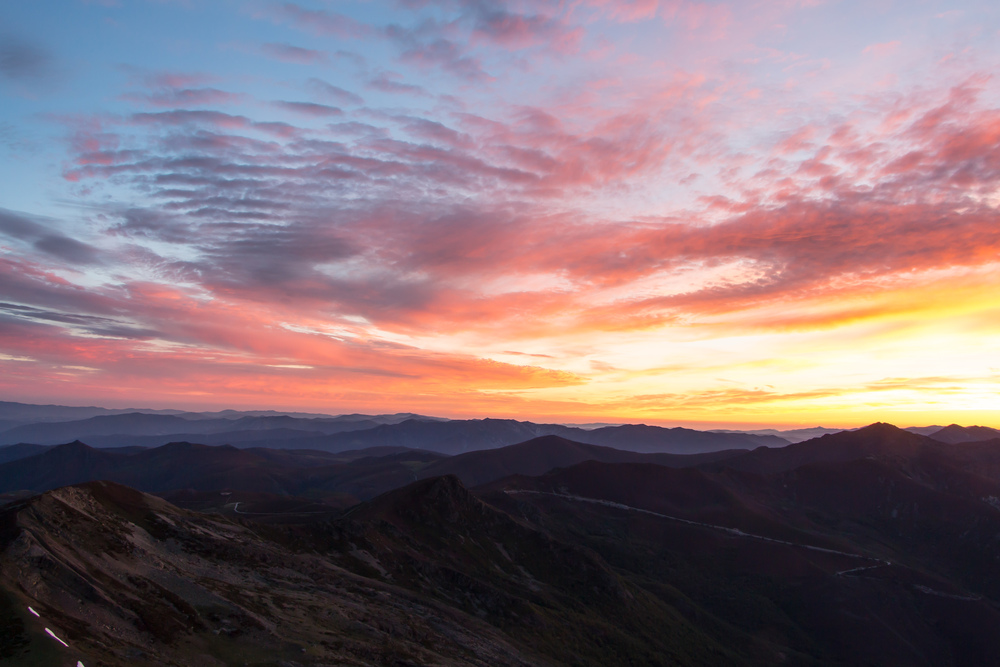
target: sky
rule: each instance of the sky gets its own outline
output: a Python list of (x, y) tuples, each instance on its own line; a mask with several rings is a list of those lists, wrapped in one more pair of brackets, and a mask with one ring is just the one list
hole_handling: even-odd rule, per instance
[(236, 408), (378, 413), (415, 412), (451, 417), (709, 426), (857, 426), (869, 423), (1000, 425), (1000, 86), (1000, 5), (982, 0), (820, 0), (730, 1), (658, 0), (414, 0), (322, 1), (48, 0), (0, 5), (0, 400), (114, 407)]

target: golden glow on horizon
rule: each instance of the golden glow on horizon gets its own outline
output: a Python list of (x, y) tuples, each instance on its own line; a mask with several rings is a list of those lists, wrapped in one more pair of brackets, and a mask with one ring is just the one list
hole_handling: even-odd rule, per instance
[[(851, 292), (844, 289), (837, 300), (807, 298), (793, 306), (771, 303), (733, 314), (710, 313), (698, 321), (630, 331), (571, 330), (560, 336), (505, 341), (475, 331), (437, 337), (395, 336), (387, 349), (398, 355), (399, 365), (381, 372), (354, 358), (357, 373), (365, 377), (364, 389), (344, 383), (344, 357), (324, 358), (330, 339), (305, 326), (276, 329), (242, 351), (236, 349), (150, 345), (204, 365), (196, 380), (134, 377), (120, 392), (105, 386), (99, 366), (58, 365), (39, 375), (45, 363), (30, 356), (8, 356), (14, 370), (7, 383), (43, 380), (87, 388), (96, 401), (128, 402), (137, 394), (143, 401), (194, 408), (203, 398), (220, 407), (240, 406), (348, 412), (411, 411), (454, 417), (503, 417), (552, 421), (639, 421), (669, 425), (858, 426), (878, 419), (912, 426), (939, 421), (1000, 426), (1000, 368), (983, 366), (983, 361), (1000, 356), (1000, 297), (993, 288), (996, 269), (977, 275), (959, 271), (951, 280), (908, 278), (890, 290)], [(379, 333), (377, 329), (356, 324), (350, 337), (359, 339)], [(480, 347), (486, 362), (453, 352)], [(172, 303), (185, 303), (175, 291), (156, 294)], [(258, 354), (267, 354), (273, 361), (259, 365)], [(425, 366), (428, 357), (443, 365)], [(86, 355), (98, 361), (99, 349)], [(337, 377), (325, 378), (335, 368)]]

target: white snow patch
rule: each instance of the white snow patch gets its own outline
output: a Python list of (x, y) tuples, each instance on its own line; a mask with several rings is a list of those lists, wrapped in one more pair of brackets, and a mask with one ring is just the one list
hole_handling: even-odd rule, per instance
[(69, 645), (61, 639), (50, 629), (46, 627), (45, 632), (53, 638), (64, 646), (69, 648)]

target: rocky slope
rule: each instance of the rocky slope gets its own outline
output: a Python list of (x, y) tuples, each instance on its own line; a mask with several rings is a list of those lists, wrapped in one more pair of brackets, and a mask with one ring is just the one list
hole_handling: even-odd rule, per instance
[[(404, 664), (521, 665), (546, 662), (514, 646), (503, 634), (478, 618), (376, 578), (357, 575), (337, 562), (366, 557), (340, 553), (333, 557), (295, 549), (260, 536), (251, 525), (180, 510), (159, 499), (114, 484), (98, 482), (60, 489), (5, 508), (0, 518), (0, 578), (4, 634), (0, 642), (0, 656), (17, 664), (153, 665)], [(65, 647), (45, 633), (47, 627), (66, 643)]]

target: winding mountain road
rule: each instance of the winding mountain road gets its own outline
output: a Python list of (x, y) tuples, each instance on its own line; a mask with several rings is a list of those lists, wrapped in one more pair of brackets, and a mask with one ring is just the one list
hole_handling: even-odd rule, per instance
[(877, 565), (850, 569), (836, 574), (845, 574), (893, 564), (891, 562), (873, 557), (800, 543), (792, 542), (745, 532), (739, 529), (691, 520), (634, 507), (612, 501), (591, 498), (569, 494), (529, 490), (504, 490), (508, 495), (521, 494), (547, 495), (565, 499), (594, 504), (646, 514), (673, 521), (700, 527), (721, 531), (737, 537), (752, 539), (801, 548), (863, 560), (875, 561)]

